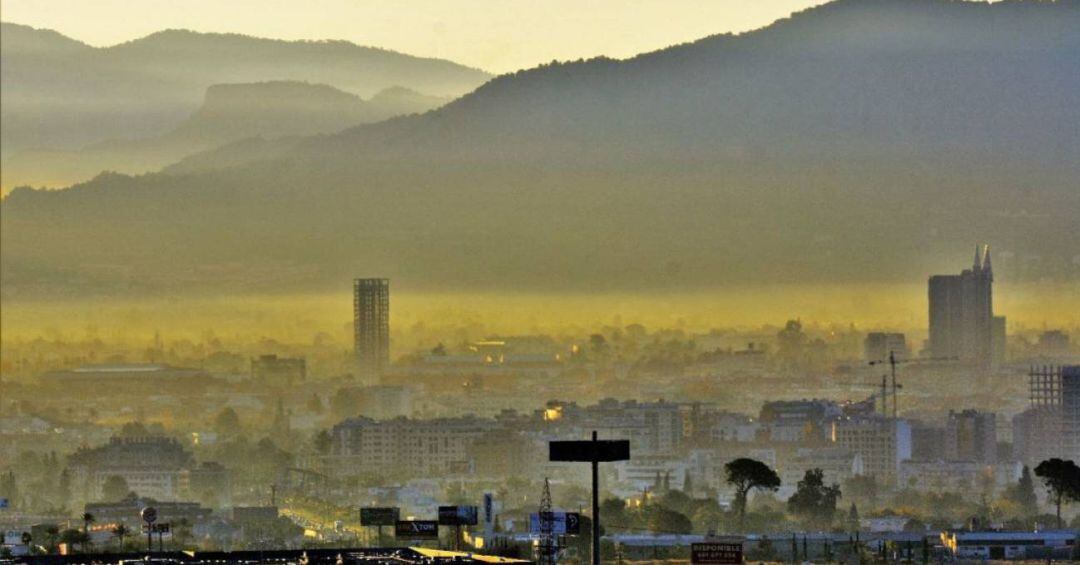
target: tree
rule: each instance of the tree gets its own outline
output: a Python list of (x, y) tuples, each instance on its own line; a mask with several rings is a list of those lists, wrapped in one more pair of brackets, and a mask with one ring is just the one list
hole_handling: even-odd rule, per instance
[(230, 407), (226, 407), (216, 415), (214, 422), (214, 430), (219, 434), (223, 436), (232, 436), (238, 434), (241, 430), (241, 425), (239, 417), (235, 410)]
[(444, 497), (450, 504), (461, 505), (470, 504), (470, 498), (462, 482), (454, 482), (447, 485), (444, 492)]
[(606, 350), (607, 346), (607, 341), (605, 337), (601, 334), (592, 334), (589, 339), (590, 345), (594, 352), (600, 353)]
[(326, 455), (330, 454), (332, 447), (332, 435), (326, 430), (321, 430), (313, 437), (313, 445), (315, 452), (321, 455)]
[(114, 536), (118, 539), (119, 551), (123, 553), (124, 543), (124, 538), (130, 533), (128, 527), (121, 523), (113, 527), (111, 531)]
[(788, 499), (788, 510), (805, 523), (821, 527), (826, 527), (831, 523), (836, 511), (836, 504), (841, 495), (840, 487), (835, 484), (827, 487), (824, 483), (824, 475), (822, 469), (812, 469), (806, 471), (803, 479), (799, 481), (796, 492)]
[(90, 524), (95, 522), (96, 520), (95, 516), (91, 513), (87, 512), (82, 514), (81, 518), (84, 524), (83, 532), (88, 532), (89, 526)]
[(56, 498), (60, 503), (61, 506), (67, 503), (71, 498), (71, 479), (69, 471), (65, 468), (61, 472), (58, 478), (58, 482), (56, 492)]
[(86, 512), (81, 515), (84, 526), (82, 533), (83, 537), (80, 543), (84, 553), (91, 541), (89, 534), (89, 530), (90, 524), (96, 522), (96, 518), (92, 513)]
[(710, 498), (705, 500), (698, 504), (691, 518), (696, 530), (703, 532), (716, 532), (723, 515), (722, 511), (716, 500)]
[(625, 501), (622, 498), (605, 498), (600, 505), (600, 512), (604, 519), (604, 523), (616, 530), (620, 529), (624, 529), (629, 527)]
[(727, 483), (735, 489), (734, 505), (739, 515), (740, 527), (744, 526), (747, 501), (749, 492), (754, 489), (776, 491), (782, 482), (776, 472), (760, 461), (747, 458), (740, 458), (729, 462), (725, 466)]
[(140, 422), (129, 422), (124, 424), (118, 434), (122, 437), (142, 437), (150, 435), (150, 432), (144, 424)]
[(1062, 527), (1061, 508), (1063, 504), (1072, 501), (1080, 501), (1080, 468), (1072, 460), (1063, 460), (1056, 458), (1051, 458), (1040, 463), (1035, 469), (1036, 476), (1040, 477), (1048, 490), (1050, 497), (1055, 503), (1058, 529)]
[(13, 471), (9, 471), (0, 476), (0, 497), (7, 498), (12, 505), (17, 504), (16, 500), (18, 499), (18, 490), (15, 475)]
[(683, 491), (675, 490), (667, 490), (659, 499), (659, 504), (664, 507), (685, 514), (692, 514), (695, 501)]
[(74, 529), (67, 529), (59, 534), (59, 539), (60, 543), (66, 544), (69, 548), (78, 545), (85, 551), (87, 545), (89, 541), (89, 535), (85, 532)]
[(864, 507), (871, 507), (877, 502), (878, 494), (878, 484), (874, 476), (868, 475), (856, 475), (844, 481), (843, 490), (847, 494), (849, 498), (860, 503), (865, 503)]
[(58, 526), (54, 524), (48, 524), (45, 529), (48, 551), (51, 553), (56, 550), (56, 546), (60, 535), (60, 530)]
[(1025, 465), (1022, 470), (1021, 476), (1018, 482), (1014, 485), (1010, 486), (1005, 495), (1005, 498), (1015, 503), (1020, 509), (1022, 516), (1029, 517), (1038, 513), (1037, 499), (1034, 482), (1029, 468)]
[(173, 536), (175, 541), (179, 546), (182, 549), (190, 545), (191, 541), (193, 538), (193, 530), (191, 522), (186, 518), (181, 518), (173, 524)]
[(102, 488), (103, 500), (107, 502), (113, 502), (121, 500), (128, 494), (129, 490), (127, 482), (123, 477), (116, 475), (111, 475), (106, 480)]
[(662, 506), (655, 506), (650, 512), (648, 522), (648, 529), (653, 532), (659, 533), (680, 534), (689, 534), (693, 528), (691, 521), (685, 515), (674, 510), (669, 509)]

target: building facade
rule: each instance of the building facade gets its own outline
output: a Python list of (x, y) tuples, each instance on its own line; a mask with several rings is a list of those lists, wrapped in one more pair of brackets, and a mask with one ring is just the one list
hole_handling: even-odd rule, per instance
[(103, 488), (110, 476), (124, 479), (127, 489), (140, 497), (153, 498), (160, 501), (174, 501), (193, 498), (211, 490), (217, 499), (228, 500), (229, 481), (227, 471), (219, 465), (211, 464), (197, 465), (189, 452), (176, 440), (161, 436), (140, 436), (136, 437), (114, 437), (105, 445), (93, 448), (81, 448), (68, 458), (68, 469), (72, 477), (73, 493), (76, 499), (86, 502), (100, 501), (104, 495)]
[(427, 419), (410, 419), (402, 417), (380, 421), (364, 417), (344, 420), (332, 429), (332, 454), (341, 474), (359, 474), (372, 473), (384, 476), (396, 474), (422, 477), (470, 473), (470, 456), (474, 442), (497, 427), (493, 420), (470, 417)]
[(389, 363), (389, 280), (382, 278), (354, 279), (353, 295), (354, 301), (354, 350), (359, 368), (367, 374), (380, 375)]
[(992, 292), (993, 274), (988, 245), (976, 250), (975, 259), (972, 269), (962, 271), (960, 275), (937, 275), (930, 277), (928, 285), (929, 309), (929, 351), (932, 357), (952, 358), (975, 363), (980, 366), (989, 367), (997, 359), (1001, 358), (1003, 351), (995, 353), (995, 341), (1003, 342), (1003, 335), (995, 336), (1004, 328), (1004, 318), (995, 321)]
[(1058, 367), (1048, 366), (1033, 368), (1029, 375), (1029, 394), (1031, 401), (1030, 408), (1013, 418), (1013, 432), (1014, 452), (1026, 463), (1033, 465), (1044, 459), (1052, 457), (1080, 461), (1080, 365)]
[(996, 415), (992, 413), (982, 412), (974, 410), (964, 410), (960, 412), (950, 411), (946, 420), (944, 453), (946, 460), (963, 461), (972, 461), (983, 464), (992, 465), (997, 462), (997, 446)]
[(867, 417), (862, 418), (845, 418), (832, 423), (832, 439), (836, 445), (861, 458), (865, 475), (873, 476), (885, 482), (893, 483), (897, 480), (900, 463), (911, 458), (911, 426), (906, 420)]

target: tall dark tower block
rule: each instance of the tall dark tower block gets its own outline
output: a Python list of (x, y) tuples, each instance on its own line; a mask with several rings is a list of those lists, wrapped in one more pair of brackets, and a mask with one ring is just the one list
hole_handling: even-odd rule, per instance
[(389, 362), (389, 279), (369, 278), (367, 279), (355, 279), (353, 288), (354, 308), (354, 348), (359, 367), (364, 374), (379, 376)]
[(972, 269), (963, 271), (958, 275), (938, 275), (930, 277), (928, 286), (929, 308), (929, 343), (931, 355), (937, 357), (953, 357), (989, 367), (1004, 351), (994, 352), (995, 346), (1001, 347), (1003, 336), (998, 336), (1004, 323), (1004, 318), (994, 319), (992, 290), (993, 274), (988, 247), (977, 248)]

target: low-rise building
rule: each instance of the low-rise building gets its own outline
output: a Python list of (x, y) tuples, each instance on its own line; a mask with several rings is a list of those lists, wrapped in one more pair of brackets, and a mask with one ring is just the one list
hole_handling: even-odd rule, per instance
[(1060, 531), (1020, 532), (991, 531), (979, 532), (942, 532), (941, 543), (953, 557), (960, 559), (1024, 559), (1042, 557), (1070, 558), (1077, 535), (1075, 531)]
[(907, 420), (867, 417), (865, 418), (843, 418), (834, 422), (832, 426), (831, 439), (837, 445), (861, 457), (865, 474), (873, 476), (887, 482), (896, 481), (900, 463), (911, 458), (911, 429)]
[(134, 437), (112, 437), (107, 444), (93, 448), (81, 448), (68, 457), (68, 469), (72, 477), (73, 495), (77, 501), (94, 502), (102, 500), (104, 484), (112, 477), (122, 478), (127, 489), (141, 497), (147, 497), (162, 501), (176, 501), (197, 496), (212, 488), (216, 497), (229, 497), (229, 483), (227, 471), (222, 466), (212, 463), (197, 465), (192, 455), (176, 440), (162, 436), (138, 436)]
[(250, 366), (250, 371), (252, 379), (266, 385), (281, 386), (290, 386), (296, 383), (303, 382), (306, 378), (306, 360), (302, 358), (285, 358), (270, 354), (251, 359)]

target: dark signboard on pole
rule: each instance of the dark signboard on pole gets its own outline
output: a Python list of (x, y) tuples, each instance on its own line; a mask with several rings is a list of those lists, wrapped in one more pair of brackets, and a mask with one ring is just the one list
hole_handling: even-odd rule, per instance
[(466, 526), (477, 525), (478, 521), (478, 514), (476, 506), (440, 506), (438, 509), (438, 522), (440, 525), (457, 526)]
[(360, 521), (362, 526), (394, 526), (399, 520), (399, 508), (393, 507), (362, 507), (360, 510)]
[(438, 529), (439, 523), (433, 520), (420, 520), (418, 521), (397, 521), (395, 524), (395, 535), (398, 538), (415, 539), (438, 539), (439, 535)]
[(581, 462), (608, 462), (626, 460), (630, 459), (630, 440), (594, 440), (592, 441), (553, 441), (549, 443), (549, 460), (554, 461)]
[(549, 443), (549, 457), (550, 461), (569, 462), (587, 462), (591, 464), (592, 487), (592, 565), (601, 565), (600, 558), (600, 530), (599, 478), (598, 463), (626, 460), (630, 460), (630, 440), (599, 440), (597, 432), (593, 430), (591, 441), (553, 441)]
[(743, 563), (743, 544), (740, 542), (707, 542), (703, 543), (695, 543), (691, 544), (691, 563), (703, 565), (720, 565), (739, 564)]

